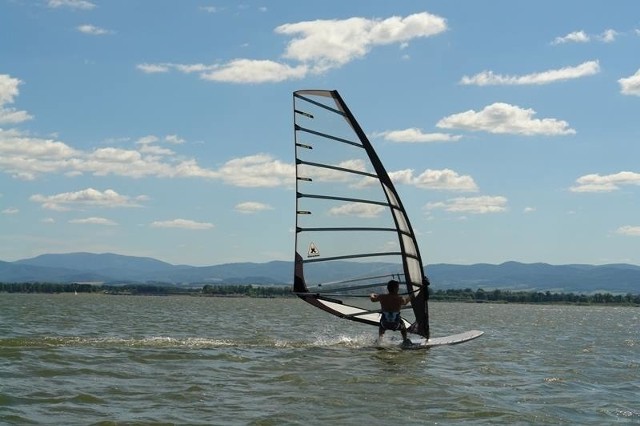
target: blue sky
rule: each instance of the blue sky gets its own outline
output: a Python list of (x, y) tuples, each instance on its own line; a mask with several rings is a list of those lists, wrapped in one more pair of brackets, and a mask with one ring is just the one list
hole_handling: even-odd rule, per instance
[(82, 251), (152, 257), (175, 264), (204, 265), (248, 261), (293, 260), (294, 182), (291, 92), (301, 89), (338, 89), (365, 130), (397, 185), (418, 236), (425, 263), (499, 263), (507, 261), (562, 263), (640, 263), (640, 4), (636, 1), (397, 1), (198, 1), (0, 0), (0, 260), (12, 261), (42, 254)]

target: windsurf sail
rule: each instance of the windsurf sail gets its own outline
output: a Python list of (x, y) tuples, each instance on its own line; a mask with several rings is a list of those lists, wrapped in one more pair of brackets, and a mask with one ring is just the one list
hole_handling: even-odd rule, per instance
[(394, 279), (401, 283), (401, 294), (411, 298), (410, 308), (402, 311), (402, 318), (409, 332), (429, 338), (428, 285), (415, 235), (404, 207), (390, 177), (364, 132), (337, 91), (317, 90), (301, 90), (293, 93), (294, 132), (296, 173), (296, 205), (294, 293), (307, 302), (323, 310), (342, 318), (377, 326), (381, 315), (378, 304), (368, 300), (370, 292), (385, 293), (387, 281)]

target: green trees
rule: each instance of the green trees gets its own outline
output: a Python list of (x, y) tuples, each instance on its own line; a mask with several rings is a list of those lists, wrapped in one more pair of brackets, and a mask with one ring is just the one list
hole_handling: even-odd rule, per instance
[(242, 285), (212, 285), (208, 284), (203, 287), (202, 292), (204, 295), (215, 296), (238, 296), (261, 297), (278, 297), (289, 296), (291, 295), (291, 291), (289, 287), (264, 286)]
[[(206, 284), (202, 287), (180, 287), (159, 283), (114, 285), (93, 285), (85, 283), (70, 283), (66, 284), (34, 282), (36, 283), (0, 283), (0, 293), (45, 293), (49, 294), (66, 293), (96, 293), (138, 295), (195, 295), (229, 297), (293, 297), (289, 286), (273, 286), (230, 284), (222, 284), (218, 285)], [(629, 293), (625, 295), (619, 294), (602, 293), (586, 294), (541, 292), (531, 291), (516, 291), (497, 289), (488, 291), (481, 288), (474, 290), (467, 288), (463, 289), (430, 290), (430, 300), (435, 301), (510, 303), (551, 303), (574, 304), (607, 304), (640, 306), (640, 294), (636, 295)]]
[(588, 295), (571, 293), (553, 293), (549, 291), (544, 292), (500, 290), (486, 291), (480, 288), (474, 292), (470, 289), (458, 290), (454, 289), (440, 290), (436, 290), (430, 295), (430, 300), (445, 301), (482, 302), (532, 303), (552, 303), (575, 304), (607, 304), (640, 305), (640, 295), (634, 295), (630, 294), (622, 295), (613, 295), (609, 293), (597, 293)]
[(227, 296), (272, 297), (290, 296), (291, 292), (288, 286), (227, 285), (215, 285), (207, 284), (202, 287), (182, 287), (158, 283), (111, 285), (97, 285), (73, 283), (66, 284), (56, 283), (0, 283), (0, 293), (47, 293), (51, 294), (60, 293), (95, 293), (141, 295), (190, 295)]
[(25, 282), (21, 283), (0, 283), (0, 292), (15, 293), (48, 293), (52, 294), (57, 293), (70, 293), (77, 292), (88, 293), (102, 291), (101, 287), (88, 284), (68, 283), (62, 284), (58, 283)]

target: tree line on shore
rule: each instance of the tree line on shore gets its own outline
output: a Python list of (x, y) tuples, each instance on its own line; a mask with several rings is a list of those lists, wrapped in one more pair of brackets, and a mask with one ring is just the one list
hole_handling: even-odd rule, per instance
[(628, 293), (624, 295), (620, 294), (603, 293), (599, 292), (591, 294), (584, 294), (544, 291), (546, 292), (533, 291), (491, 290), (485, 290), (481, 289), (475, 290), (467, 289), (457, 289), (437, 290), (430, 294), (430, 299), (440, 301), (475, 302), (495, 302), (518, 303), (553, 303), (576, 304), (606, 304), (635, 305), (640, 306), (640, 294), (635, 295)]
[[(0, 293), (98, 293), (116, 295), (182, 295), (205, 296), (234, 297), (293, 297), (290, 286), (236, 285), (215, 285), (207, 284), (202, 287), (180, 287), (157, 283), (113, 285), (95, 285), (84, 283), (0, 283)], [(634, 295), (629, 293), (624, 295), (598, 292), (590, 294), (527, 291), (470, 289), (462, 289), (430, 290), (430, 300), (435, 301), (480, 303), (484, 302), (501, 303), (523, 303), (527, 304), (538, 303), (578, 304), (607, 304), (640, 306), (640, 294)]]
[(276, 286), (232, 285), (213, 285), (207, 284), (202, 287), (181, 287), (158, 283), (110, 285), (96, 285), (85, 283), (56, 283), (35, 282), (31, 283), (0, 283), (0, 293), (47, 293), (51, 294), (64, 293), (96, 293), (116, 295), (190, 295), (268, 297), (277, 297), (292, 296), (290, 287)]

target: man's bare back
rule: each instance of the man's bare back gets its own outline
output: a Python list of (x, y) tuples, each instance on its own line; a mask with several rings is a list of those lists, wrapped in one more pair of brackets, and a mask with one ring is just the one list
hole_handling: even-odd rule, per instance
[(382, 311), (389, 312), (400, 312), (402, 306), (408, 303), (410, 299), (401, 296), (397, 294), (377, 294), (373, 293), (375, 294), (371, 294), (370, 299), (373, 302), (380, 302)]

